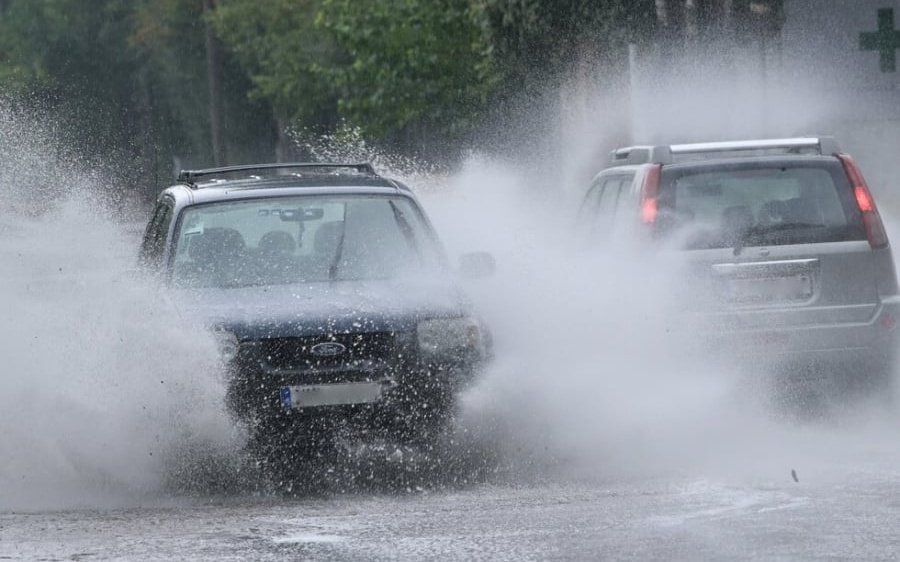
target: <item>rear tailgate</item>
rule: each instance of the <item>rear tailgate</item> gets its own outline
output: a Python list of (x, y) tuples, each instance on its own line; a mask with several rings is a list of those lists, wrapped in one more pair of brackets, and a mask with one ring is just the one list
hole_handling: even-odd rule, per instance
[(805, 325), (868, 322), (877, 310), (879, 299), (873, 252), (865, 240), (810, 244), (744, 248), (738, 257), (729, 249), (694, 250), (687, 253), (690, 263), (686, 287), (688, 300), (696, 310), (714, 314), (715, 327), (727, 329), (762, 329)]
[(771, 329), (829, 324), (869, 322), (879, 307), (878, 262), (880, 252), (873, 251), (849, 181), (839, 159), (831, 157), (774, 158), (678, 165), (664, 169), (659, 199), (660, 215), (654, 236), (687, 256), (689, 274), (683, 287), (688, 307), (708, 315), (714, 329)]

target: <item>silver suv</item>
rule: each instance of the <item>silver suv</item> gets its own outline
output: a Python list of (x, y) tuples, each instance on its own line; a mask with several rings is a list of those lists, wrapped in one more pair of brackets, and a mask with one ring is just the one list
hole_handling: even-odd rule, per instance
[(580, 208), (579, 225), (594, 247), (627, 244), (647, 245), (686, 257), (688, 274), (680, 294), (718, 349), (748, 354), (754, 364), (769, 358), (791, 368), (778, 370), (808, 380), (838, 380), (858, 388), (882, 389), (891, 382), (899, 302), (897, 277), (888, 238), (873, 198), (854, 159), (841, 151), (833, 138), (792, 138), (784, 139), (620, 148), (611, 153), (611, 165), (595, 177)]

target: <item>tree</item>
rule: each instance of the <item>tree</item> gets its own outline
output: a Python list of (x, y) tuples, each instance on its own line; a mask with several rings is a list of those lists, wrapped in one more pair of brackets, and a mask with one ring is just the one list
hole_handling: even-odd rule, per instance
[(261, 4), (258, 0), (220, 0), (217, 9), (210, 14), (210, 19), (217, 33), (231, 50), (252, 81), (251, 98), (266, 100), (271, 103), (282, 122), (297, 122), (305, 126), (330, 128), (337, 122), (336, 103), (333, 88), (319, 75), (319, 70), (339, 62), (336, 48), (329, 34), (315, 26), (315, 16), (321, 3), (316, 0), (267, 0)]
[(138, 64), (131, 70), (138, 85), (138, 104), (149, 109), (154, 136), (161, 144), (160, 151), (164, 157), (173, 156), (186, 165), (208, 165), (231, 162), (269, 160), (274, 147), (275, 136), (271, 106), (264, 100), (252, 99), (247, 95), (253, 86), (245, 72), (228, 49), (221, 49), (208, 32), (208, 20), (218, 11), (209, 0), (136, 0), (131, 2), (133, 27), (128, 46), (138, 59)]
[(406, 148), (426, 142), (434, 143), (443, 137), (456, 139), (475, 128), (487, 105), (496, 83), (492, 52), (478, 6), (468, 0), (388, 0), (371, 4), (363, 11), (354, 0), (325, 0), (317, 20), (320, 27), (330, 32), (347, 57), (348, 63), (321, 69), (321, 75), (329, 79), (340, 92), (338, 106), (340, 115), (376, 137), (387, 138)]
[[(217, 160), (211, 132), (213, 117), (219, 115), (222, 157), (230, 161), (270, 159), (274, 140), (271, 110), (265, 102), (248, 100), (249, 80), (226, 50), (216, 59), (208, 61), (202, 1), (196, 0), (9, 0), (0, 18), (0, 72), (6, 97), (34, 107), (64, 134), (69, 145), (76, 147), (87, 168), (103, 165), (117, 180), (152, 192), (162, 183), (170, 183), (174, 166), (211, 164)], [(212, 93), (219, 97), (221, 112), (210, 111)], [(218, 86), (209, 84), (210, 71), (219, 78)]]
[[(485, 122), (482, 147), (514, 154), (525, 163), (546, 161), (546, 155), (556, 153), (558, 162), (564, 160), (559, 151), (567, 128), (576, 123), (581, 128), (590, 119), (600, 94), (613, 92), (627, 81), (628, 44), (643, 43), (650, 39), (656, 20), (654, 0), (476, 0), (482, 13), (500, 81), (492, 100), (490, 118)], [(601, 125), (609, 129), (620, 127), (624, 111), (619, 110)]]
[(488, 21), (488, 26), (498, 65), (503, 71), (504, 91), (508, 93), (525, 88), (541, 89), (558, 87), (575, 65), (583, 59), (599, 65), (622, 60), (628, 43), (646, 41), (653, 29), (656, 21), (655, 0), (479, 0)]
[[(122, 0), (36, 0), (11, 2), (0, 20), (0, 49), (3, 55), (0, 71), (8, 94), (28, 94), (34, 103), (43, 104), (42, 109), (60, 108), (55, 117), (66, 120), (75, 119), (81, 131), (74, 140), (83, 143), (88, 152), (120, 146), (123, 140), (120, 130), (135, 124), (136, 116), (131, 100), (131, 83), (127, 78), (136, 61), (127, 47), (128, 28), (126, 3)], [(102, 115), (103, 119), (84, 119), (88, 113)]]

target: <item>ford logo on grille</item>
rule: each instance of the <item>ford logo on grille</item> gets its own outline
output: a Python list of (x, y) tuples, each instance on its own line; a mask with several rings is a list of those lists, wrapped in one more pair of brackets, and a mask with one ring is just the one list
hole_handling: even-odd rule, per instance
[(343, 344), (336, 342), (323, 342), (313, 346), (310, 350), (312, 354), (321, 357), (331, 357), (339, 355), (345, 352), (346, 348)]

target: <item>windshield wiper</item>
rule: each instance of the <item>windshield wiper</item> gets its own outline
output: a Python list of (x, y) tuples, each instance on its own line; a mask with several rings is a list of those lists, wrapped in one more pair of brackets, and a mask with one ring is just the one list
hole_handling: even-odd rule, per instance
[(818, 223), (796, 222), (786, 222), (767, 226), (761, 226), (753, 227), (749, 230), (753, 231), (758, 234), (764, 234), (768, 232), (777, 232), (785, 230), (808, 228), (824, 228), (828, 225)]
[(337, 244), (334, 257), (329, 267), (329, 280), (332, 281), (336, 280), (337, 271), (342, 255), (346, 230), (346, 216), (345, 220), (341, 222), (341, 232)]
[(421, 259), (421, 253), (419, 249), (411, 226), (403, 214), (403, 212), (397, 207), (393, 201), (389, 201), (389, 205), (392, 211), (395, 220), (406, 242), (412, 250), (416, 252), (417, 256)]

